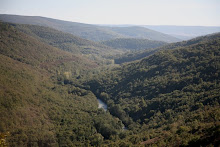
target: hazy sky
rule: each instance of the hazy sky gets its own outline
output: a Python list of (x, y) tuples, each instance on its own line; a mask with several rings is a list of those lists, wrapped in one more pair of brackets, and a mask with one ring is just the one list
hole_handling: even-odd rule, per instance
[(23, 15), (38, 16), (42, 16), (77, 22), (87, 23), (94, 24), (126, 24), (149, 25), (179, 25), (214, 26), (220, 26), (220, 0), (0, 0), (0, 14), (12, 14)]

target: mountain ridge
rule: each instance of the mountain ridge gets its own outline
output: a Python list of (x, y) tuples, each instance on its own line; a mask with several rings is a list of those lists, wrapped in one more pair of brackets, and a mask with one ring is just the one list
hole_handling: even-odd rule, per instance
[(212, 33), (214, 34), (204, 35), (206, 36), (201, 36), (185, 41), (174, 43), (168, 44), (161, 47), (139, 51), (127, 53), (121, 55), (116, 57), (115, 59), (115, 63), (117, 64), (126, 63), (124, 62), (129, 62), (142, 59), (155, 53), (158, 51), (163, 50), (168, 50), (179, 47), (183, 47), (187, 46), (194, 45), (203, 41), (206, 41), (213, 38), (214, 37), (219, 38), (219, 35), (220, 33)]
[[(131, 36), (124, 32), (120, 30), (117, 29), (119, 28), (104, 27), (92, 25), (80, 23), (71, 22), (67, 21), (63, 21), (55, 19), (43, 17), (31, 16), (8, 15), (4, 14), (4, 15), (0, 14), (0, 20), (7, 22), (25, 24), (41, 25), (54, 28), (55, 29), (70, 33), (74, 35), (79, 36), (83, 38), (95, 41), (99, 41), (108, 40), (115, 38), (128, 38), (137, 37), (156, 40), (160, 41), (173, 42), (180, 41), (180, 40), (174, 37), (161, 33), (142, 27), (137, 30), (133, 30), (132, 27), (126, 28), (133, 35)], [(135, 36), (134, 35), (134, 31), (139, 31)], [(141, 36), (140, 35), (138, 36), (140, 32)], [(151, 37), (154, 36), (153, 38)]]
[(39, 39), (39, 40), (52, 46), (57, 47), (65, 51), (80, 55), (80, 54), (90, 56), (88, 55), (95, 56), (94, 58), (103, 58), (103, 59), (114, 55), (122, 53), (122, 51), (119, 51), (110, 47), (103, 45), (97, 42), (95, 42), (81, 38), (77, 36), (57, 30), (48, 27), (33, 25), (32, 25), (10, 24), (12, 25), (17, 29), (23, 32), (24, 33)]

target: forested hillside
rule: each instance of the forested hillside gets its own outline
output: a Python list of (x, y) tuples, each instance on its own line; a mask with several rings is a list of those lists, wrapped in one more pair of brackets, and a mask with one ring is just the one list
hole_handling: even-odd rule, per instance
[(113, 48), (123, 49), (132, 50), (130, 51), (137, 50), (141, 50), (145, 49), (156, 48), (162, 46), (166, 44), (165, 42), (158, 41), (154, 41), (146, 39), (129, 38), (119, 38), (117, 39), (104, 41), (102, 42), (101, 43), (107, 46), (109, 46)]
[(119, 38), (138, 38), (162, 41), (167, 42), (176, 42), (181, 40), (171, 36), (155, 31), (142, 27), (106, 27), (95, 25), (86, 24), (73, 22), (58, 20), (44, 17), (32, 16), (7, 15), (1, 14), (0, 16), (0, 20), (7, 22), (22, 24), (28, 24), (44, 26), (52, 28), (78, 36), (82, 38), (94, 41), (101, 41), (114, 39)]
[(66, 52), (58, 48), (53, 47), (41, 42), (37, 39), (27, 35), (19, 31), (9, 24), (0, 23), (0, 80), (0, 136), (1, 140), (0, 145), (5, 144), (9, 146), (97, 146), (107, 140), (111, 143), (110, 136), (119, 135), (122, 131), (122, 124), (120, 120), (98, 108), (97, 99), (92, 92), (73, 85), (68, 84), (69, 78), (78, 76), (83, 74), (87, 71), (94, 68), (98, 65), (90, 60), (83, 57)]
[[(0, 29), (0, 136), (1, 142), (0, 146), (4, 143), (9, 146), (112, 146), (116, 147), (127, 146), (218, 146), (220, 142), (220, 91), (220, 33), (201, 37), (187, 41), (170, 44), (154, 49), (149, 49), (142, 51), (142, 59), (124, 64), (116, 65), (103, 61), (111, 58), (104, 57), (113, 52), (112, 48), (65, 33), (46, 27), (30, 25), (7, 24), (0, 22)], [(108, 110), (98, 109), (97, 97), (101, 99), (108, 104)], [(91, 56), (101, 56), (99, 60), (95, 59), (91, 60)], [(88, 53), (84, 51), (88, 45)]]
[(116, 64), (120, 64), (125, 62), (129, 62), (141, 59), (145, 57), (147, 57), (153, 54), (158, 51), (163, 50), (167, 50), (174, 49), (176, 48), (189, 46), (197, 44), (214, 38), (219, 37), (219, 33), (214, 34), (216, 35), (210, 35), (198, 37), (187, 41), (185, 41), (174, 43), (169, 44), (156, 48), (152, 49), (148, 49), (139, 51), (124, 53), (126, 54), (121, 54), (120, 56), (116, 56), (115, 58), (115, 62)]
[(113, 59), (112, 59), (115, 55), (123, 53), (123, 51), (120, 51), (116, 49), (112, 49), (112, 48), (95, 42), (80, 38), (81, 37), (73, 36), (72, 34), (66, 33), (50, 28), (41, 26), (31, 25), (24, 25), (12, 24), (14, 27), (20, 31), (24, 32), (26, 34), (30, 35), (47, 44), (75, 54), (85, 55), (89, 58), (96, 61), (97, 63), (102, 64), (102, 62), (111, 64)]
[(128, 142), (132, 137), (136, 139), (132, 143), (155, 144), (159, 146), (200, 146), (215, 145), (219, 144), (220, 130), (220, 108), (219, 104), (220, 100), (220, 75), (220, 33), (200, 38), (181, 43), (179, 46), (169, 50), (162, 50), (146, 58), (136, 62), (126, 64), (103, 73), (85, 85), (89, 84), (92, 91), (108, 104), (110, 113), (120, 118), (126, 126), (137, 135), (126, 136)]
[[(78, 71), (82, 70), (82, 71), (90, 67), (96, 67), (97, 65), (98, 64), (80, 55), (71, 54), (71, 53), (62, 50), (41, 42), (37, 39), (27, 35), (19, 31), (12, 26), (8, 24), (1, 23), (1, 36), (0, 53), (13, 59), (33, 66), (37, 66), (46, 68), (51, 69), (59, 69), (59, 66), (62, 65), (62, 72), (60, 71), (59, 70), (60, 73), (64, 72), (65, 70), (74, 73), (75, 73), (77, 69)], [(71, 68), (73, 67), (78, 67), (76, 68)], [(62, 64), (65, 63), (65, 65)]]

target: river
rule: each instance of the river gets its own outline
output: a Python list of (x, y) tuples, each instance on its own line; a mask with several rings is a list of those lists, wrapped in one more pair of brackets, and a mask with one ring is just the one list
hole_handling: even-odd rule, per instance
[[(102, 100), (98, 99), (97, 98), (98, 102), (98, 108), (101, 108), (105, 110), (103, 111), (107, 111), (107, 107), (108, 109), (106, 102), (105, 104)], [(124, 124), (123, 123), (122, 130), (127, 130), (127, 126), (126, 128)]]
[(106, 112), (107, 110), (107, 106), (102, 100), (98, 99), (97, 98), (98, 102), (98, 108), (103, 108)]

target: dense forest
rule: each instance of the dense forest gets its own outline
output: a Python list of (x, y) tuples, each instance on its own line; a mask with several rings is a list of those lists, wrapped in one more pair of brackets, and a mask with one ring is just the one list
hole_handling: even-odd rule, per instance
[[(171, 50), (162, 50), (148, 57), (136, 62), (125, 64), (111, 70), (102, 73), (84, 85), (89, 85), (92, 91), (108, 104), (110, 113), (120, 118), (125, 125), (131, 130), (136, 133), (137, 142), (145, 141), (147, 139), (153, 139), (153, 142), (160, 146), (168, 145), (169, 146), (177, 146), (181, 145), (186, 146), (200, 145), (205, 146), (210, 144), (215, 145), (219, 144), (219, 131), (220, 109), (219, 105), (220, 99), (220, 79), (220, 33), (214, 35), (195, 39), (193, 40), (204, 40), (192, 45), (175, 48)], [(183, 44), (191, 44), (192, 41), (181, 43)]]
[(73, 53), (79, 55), (84, 55), (88, 58), (97, 61), (98, 64), (104, 64), (102, 63), (111, 64), (113, 61), (113, 57), (116, 55), (124, 53), (124, 51), (121, 51), (117, 49), (113, 49), (110, 47), (91, 41), (75, 36), (71, 34), (62, 32), (51, 28), (41, 26), (31, 25), (26, 25), (10, 24), (12, 25), (17, 29), (22, 32), (26, 34), (36, 38), (42, 42), (46, 43), (47, 44), (58, 48), (65, 51)]
[(1, 85), (0, 90), (0, 125), (1, 139), (5, 139), (5, 134), (9, 134), (6, 139), (6, 143), (10, 146), (84, 146), (91, 145), (96, 146), (103, 142), (105, 137), (106, 140), (110, 138), (110, 135), (121, 134), (122, 124), (120, 120), (98, 108), (97, 100), (94, 94), (90, 91), (71, 85), (63, 85), (68, 83), (68, 78), (78, 76), (87, 71), (98, 66), (95, 62), (82, 57), (73, 55), (70, 52), (66, 52), (43, 43), (36, 39), (16, 30), (12, 25), (1, 23), (1, 29), (0, 33), (1, 37), (0, 46), (1, 59), (0, 66), (0, 81)]
[(115, 63), (117, 64), (121, 64), (126, 62), (130, 62), (133, 61), (138, 60), (151, 55), (158, 51), (163, 50), (167, 50), (174, 49), (180, 47), (184, 47), (189, 46), (200, 43), (207, 40), (214, 38), (212, 37), (217, 37), (214, 35), (206, 35), (208, 36), (203, 36), (199, 37), (186, 41), (179, 42), (175, 43), (171, 43), (157, 48), (147, 48), (144, 50), (129, 52), (119, 55), (115, 57)]
[[(11, 24), (0, 22), (0, 130), (0, 146), (118, 146), (122, 147), (131, 146), (218, 146), (220, 142), (220, 91), (220, 33), (200, 37), (187, 41), (164, 45), (157, 48), (148, 49), (146, 41), (146, 50), (120, 55), (125, 52), (118, 46), (112, 47), (88, 40), (47, 27), (32, 25)], [(107, 111), (98, 108), (97, 98), (102, 100), (109, 106)], [(137, 50), (145, 46), (142, 41), (134, 42)], [(120, 64), (114, 64), (114, 58), (118, 59), (126, 56), (126, 60), (121, 60)]]
[(100, 42), (103, 44), (109, 46), (113, 48), (123, 49), (132, 50), (130, 51), (135, 50), (133, 51), (137, 50), (141, 50), (146, 49), (155, 48), (165, 45), (166, 43), (161, 41), (157, 41), (145, 39), (129, 38), (119, 38), (117, 39), (111, 40)]

